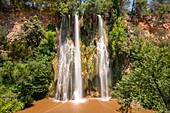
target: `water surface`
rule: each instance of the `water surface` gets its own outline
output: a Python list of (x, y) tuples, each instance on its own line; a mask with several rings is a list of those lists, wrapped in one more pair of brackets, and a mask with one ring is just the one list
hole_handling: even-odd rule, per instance
[[(73, 101), (63, 102), (59, 102), (53, 101), (55, 100), (51, 98), (49, 99), (45, 99), (35, 102), (33, 106), (22, 111), (17, 112), (20, 113), (120, 113), (116, 110), (121, 106), (118, 105), (116, 100), (108, 101), (103, 101), (99, 99), (95, 98), (87, 98), (81, 102), (80, 103)], [(138, 110), (131, 112), (134, 113), (154, 113), (154, 112), (150, 110), (146, 110), (143, 109), (138, 111)]]

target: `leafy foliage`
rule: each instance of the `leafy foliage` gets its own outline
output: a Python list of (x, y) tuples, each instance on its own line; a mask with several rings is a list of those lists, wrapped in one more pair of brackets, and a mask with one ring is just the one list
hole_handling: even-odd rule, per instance
[(127, 25), (126, 24), (122, 22), (122, 18), (120, 18), (116, 21), (118, 22), (113, 25), (113, 27), (114, 27), (112, 31), (110, 33), (110, 42), (109, 40), (112, 50), (112, 57), (116, 57), (114, 56), (118, 53), (116, 52), (127, 51), (125, 50), (120, 50), (123, 49), (122, 46), (122, 45), (126, 40), (126, 34), (125, 30)]
[(39, 45), (38, 48), (38, 49), (40, 53), (49, 55), (53, 54), (54, 51), (55, 53), (56, 43), (56, 39), (54, 38), (56, 33), (51, 31), (47, 31), (46, 33), (45, 31), (45, 39), (42, 39), (42, 40)]
[(25, 106), (31, 105), (34, 100), (37, 100), (45, 97), (47, 94), (50, 83), (52, 80), (53, 73), (52, 68), (52, 60), (54, 56), (56, 45), (55, 33), (51, 31), (45, 31), (43, 27), (41, 26), (39, 21), (37, 17), (34, 16), (29, 19), (30, 20), (26, 20), (22, 23), (24, 23), (22, 27), (22, 39), (11, 43), (7, 42), (6, 39), (2, 42), (2, 51), (7, 50), (6, 55), (7, 58), (5, 60), (5, 56), (0, 56), (2, 57), (1, 61), (2, 63), (0, 66), (0, 84), (2, 89), (7, 89), (0, 93), (0, 96), (6, 95), (4, 100), (2, 97), (0, 105), (3, 108), (1, 109), (3, 113), (15, 112), (21, 109)]
[(5, 37), (7, 35), (8, 31), (6, 28), (0, 25), (0, 37)]
[(8, 112), (13, 113), (23, 108), (24, 106), (24, 104), (17, 99), (18, 95), (18, 94), (13, 93), (13, 92), (3, 85), (1, 86), (0, 87), (0, 112), (3, 113), (10, 113)]
[(8, 55), (6, 51), (7, 49), (8, 51), (9, 45), (7, 42), (6, 38), (4, 37), (0, 37), (0, 41), (1, 39), (0, 44), (0, 67), (2, 62), (3, 63), (6, 59), (7, 60), (8, 59)]
[(161, 19), (165, 17), (169, 14), (170, 10), (169, 9), (170, 5), (170, 1), (168, 0), (151, 0), (149, 4), (148, 5), (149, 0), (133, 0), (132, 10), (132, 14), (136, 16), (137, 16), (138, 19), (143, 18), (149, 15), (151, 15), (157, 17)]
[(137, 16), (139, 17), (137, 18), (142, 18), (148, 14), (147, 11), (148, 13), (147, 7), (148, 9), (148, 2), (147, 4), (148, 0), (136, 0), (136, 2), (133, 8), (134, 8), (134, 12), (133, 13)]
[(138, 37), (134, 37), (131, 41), (129, 46), (130, 52), (129, 57), (130, 57), (133, 64), (132, 70), (131, 70), (129, 74), (123, 76), (122, 80), (116, 84), (115, 90), (112, 94), (117, 97), (124, 99), (136, 100), (140, 102), (143, 106), (143, 107), (157, 110), (161, 111), (165, 111), (170, 108), (169, 107), (169, 93), (170, 89), (169, 85), (170, 81), (169, 76), (169, 72), (170, 70), (168, 69), (169, 65), (169, 60), (168, 60), (170, 56), (169, 51), (167, 48), (158, 48), (154, 47), (151, 43), (147, 42), (145, 42), (143, 38)]
[[(33, 51), (31, 50), (32, 48), (31, 47), (27, 47), (23, 42), (19, 41), (13, 41), (15, 42), (11, 42), (10, 46), (9, 44), (9, 48), (10, 54), (9, 52), (8, 57), (12, 59), (12, 60), (19, 61), (27, 60), (29, 58), (33, 56)], [(21, 54), (18, 54), (19, 53)]]
[(31, 104), (32, 101), (35, 100), (39, 99), (45, 96), (47, 96), (46, 95), (48, 91), (48, 87), (52, 78), (53, 72), (52, 74), (51, 61), (48, 56), (41, 56), (43, 55), (36, 57), (36, 59), (31, 59), (26, 63), (20, 63), (16, 64), (16, 65), (11, 62), (5, 62), (2, 68), (0, 68), (0, 73), (3, 78), (3, 84), (5, 85), (9, 85), (14, 91), (15, 92), (20, 92), (19, 96), (18, 94), (20, 101), (21, 101), (26, 104)]
[(122, 18), (118, 18), (116, 23), (113, 26), (115, 27), (110, 31), (109, 40), (109, 49), (110, 47), (113, 63), (114, 73), (113, 71), (114, 76), (114, 80), (112, 84), (114, 84), (119, 80), (120, 80), (123, 74), (124, 73), (122, 73), (124, 69), (126, 66), (125, 61), (127, 58), (127, 56), (129, 52), (127, 45), (128, 44), (124, 42), (127, 42), (127, 36), (125, 30), (127, 25), (123, 22)]
[(24, 43), (26, 43), (28, 47), (31, 46), (39, 47), (38, 46), (42, 38), (43, 39), (44, 37), (44, 30), (42, 26), (40, 21), (39, 21), (37, 16), (32, 16), (34, 17), (30, 17), (27, 21), (27, 19), (22, 20), (24, 21), (21, 27), (22, 31), (21, 29), (21, 39), (22, 39)]
[(170, 1), (168, 0), (153, 0), (151, 6), (150, 4), (152, 14), (160, 18), (163, 18), (167, 16), (170, 11), (169, 6), (170, 8)]

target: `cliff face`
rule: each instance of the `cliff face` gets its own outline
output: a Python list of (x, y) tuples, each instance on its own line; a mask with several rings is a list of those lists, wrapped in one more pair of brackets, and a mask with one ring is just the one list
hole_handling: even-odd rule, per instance
[(19, 39), (18, 34), (21, 28), (21, 24), (22, 20), (24, 17), (28, 19), (31, 16), (37, 15), (39, 19), (42, 23), (43, 26), (46, 27), (50, 24), (55, 21), (55, 19), (54, 15), (53, 15), (48, 12), (39, 12), (41, 11), (31, 9), (30, 11), (28, 10), (21, 11), (9, 12), (4, 12), (0, 11), (0, 26), (2, 26), (8, 31), (8, 35), (5, 37), (9, 40), (13, 41)]
[(149, 37), (147, 36), (153, 37), (152, 41), (156, 42), (160, 42), (158, 41), (161, 40), (161, 39), (170, 41), (170, 13), (168, 16), (163, 19), (159, 19), (153, 16), (148, 16), (143, 19), (138, 19), (134, 17), (129, 17), (131, 16), (126, 15), (125, 20), (128, 25), (128, 29), (127, 31), (129, 35), (141, 35), (145, 37)]
[[(132, 35), (138, 36), (141, 35), (145, 37), (152, 36), (150, 37), (155, 37), (151, 40), (158, 43), (160, 39), (161, 39), (170, 41), (170, 13), (168, 16), (163, 19), (159, 19), (156, 17), (152, 16), (148, 16), (143, 19), (139, 19), (134, 16), (130, 15), (125, 15), (125, 20), (128, 25), (128, 27), (127, 32), (129, 36)], [(37, 15), (43, 26), (46, 27), (53, 22), (57, 21), (56, 20), (56, 16), (55, 18), (54, 14), (50, 14), (49, 12), (41, 12), (37, 10), (25, 10), (25, 11), (7, 12), (9, 13), (1, 12), (0, 10), (0, 26), (2, 26), (7, 29), (8, 33), (7, 38), (8, 39), (12, 41), (18, 39), (18, 34), (21, 28), (21, 24), (23, 17), (28, 18), (31, 16)]]

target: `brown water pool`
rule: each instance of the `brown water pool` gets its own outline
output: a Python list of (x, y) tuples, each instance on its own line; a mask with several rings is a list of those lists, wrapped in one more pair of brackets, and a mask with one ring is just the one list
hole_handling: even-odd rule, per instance
[[(116, 100), (108, 101), (103, 101), (99, 99), (95, 98), (87, 98), (83, 100), (83, 101), (79, 103), (79, 102), (70, 101), (66, 102), (56, 102), (54, 99), (50, 98), (48, 99), (43, 99), (34, 103), (32, 107), (26, 109), (18, 112), (16, 113), (120, 113), (116, 110), (120, 107), (118, 104)], [(133, 113), (154, 113), (154, 111), (150, 110), (140, 109), (142, 110), (134, 110)]]

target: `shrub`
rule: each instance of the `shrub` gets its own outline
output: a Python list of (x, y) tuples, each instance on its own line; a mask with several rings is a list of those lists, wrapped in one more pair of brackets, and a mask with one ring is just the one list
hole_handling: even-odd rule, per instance
[(170, 63), (169, 61), (170, 53), (168, 49), (166, 47), (162, 48), (155, 47), (150, 43), (143, 40), (145, 39), (138, 37), (134, 37), (129, 45), (130, 52), (130, 56), (132, 63), (132, 69), (129, 74), (123, 76), (122, 80), (117, 83), (115, 87), (115, 89), (112, 93), (113, 96), (121, 98), (122, 100), (125, 99), (135, 100), (139, 101), (142, 105), (143, 107), (160, 111), (165, 111), (170, 108), (169, 107), (169, 100), (170, 96), (169, 93), (170, 89), (169, 84), (170, 83), (169, 74), (170, 70), (168, 68)]
[(56, 40), (55, 35), (56, 33), (51, 31), (47, 31), (46, 33), (45, 31), (45, 38), (41, 40), (43, 41), (40, 42), (40, 46), (39, 44), (38, 49), (41, 54), (45, 54), (50, 55), (54, 53), (56, 48)]
[(36, 59), (31, 59), (29, 60), (25, 63), (21, 63), (13, 64), (13, 63), (8, 61), (3, 63), (3, 65), (4, 66), (0, 67), (0, 74), (2, 77), (2, 82), (4, 85), (9, 87), (15, 93), (20, 92), (18, 96), (18, 98), (19, 100), (27, 105), (29, 105), (35, 100), (45, 97), (48, 91), (48, 88), (50, 83), (52, 79), (53, 72), (52, 71), (51, 62), (51, 58), (45, 55), (44, 56), (40, 55), (41, 56), (37, 56)]
[(109, 49), (110, 47), (113, 63), (114, 73), (113, 71), (114, 77), (113, 84), (114, 84), (119, 80), (121, 79), (123, 70), (124, 70), (125, 66), (124, 63), (125, 65), (125, 61), (127, 58), (128, 53), (129, 55), (129, 49), (127, 45), (127, 36), (125, 31), (127, 26), (123, 21), (123, 19), (122, 18), (118, 18), (117, 22), (114, 25), (112, 31), (110, 31), (109, 40)]
[(114, 27), (112, 31), (110, 33), (109, 39), (111, 40), (109, 40), (112, 52), (112, 56), (114, 59), (115, 55), (122, 54), (117, 52), (122, 52), (127, 50), (121, 50), (123, 49), (122, 47), (123, 43), (127, 40), (127, 38), (125, 30), (127, 25), (123, 22), (122, 18), (118, 18), (117, 23), (115, 23), (113, 27)]
[(15, 112), (19, 110), (32, 104), (33, 101), (36, 100), (44, 98), (47, 95), (49, 86), (52, 80), (53, 73), (52, 66), (52, 60), (54, 56), (56, 45), (55, 32), (49, 31), (45, 31), (37, 17), (38, 16), (33, 16), (28, 19), (24, 19), (24, 21), (21, 27), (21, 33), (20, 35), (21, 39), (10, 43), (3, 37), (0, 36), (1, 41), (0, 42), (0, 112), (5, 113), (10, 113)]
[(53, 73), (51, 64), (52, 58), (53, 57), (49, 57), (45, 55), (44, 56), (40, 55), (40, 56), (35, 59), (37, 60), (34, 60), (28, 61), (28, 70), (30, 71), (30, 75), (32, 78), (32, 79), (31, 83), (33, 87), (31, 91), (32, 93), (32, 98), (35, 100), (40, 99), (45, 97), (48, 91), (48, 88), (52, 80)]
[(160, 17), (158, 18), (163, 18), (167, 16), (170, 10), (169, 8), (170, 6), (170, 2), (165, 0), (162, 0), (162, 2), (156, 1), (152, 1), (152, 4), (150, 5), (152, 14), (155, 16)]
[[(37, 100), (45, 97), (48, 91), (49, 86), (52, 79), (53, 73), (51, 63), (52, 65), (52, 60), (54, 56), (55, 50), (55, 33), (50, 31), (48, 31), (41, 37), (45, 37), (44, 38), (40, 40), (39, 44), (37, 45), (34, 43), (29, 43), (32, 45), (30, 45), (26, 42), (25, 44), (24, 39), (13, 42), (9, 45), (9, 49), (8, 56), (13, 59), (11, 60), (13, 61), (4, 60), (4, 54), (2, 57), (2, 65), (0, 65), (0, 68), (1, 84), (4, 85), (10, 89), (12, 95), (13, 95), (17, 98), (19, 102), (22, 102), (25, 106), (26, 108), (29, 104), (30, 106), (34, 100)], [(18, 110), (22, 108), (21, 107), (16, 109)], [(6, 92), (2, 92), (2, 96), (4, 93)], [(2, 101), (3, 102), (6, 100)]]
[(4, 27), (0, 25), (0, 37), (5, 37), (6, 36), (8, 32), (7, 28)]
[(8, 57), (12, 58), (12, 60), (16, 61), (20, 61), (29, 60), (27, 59), (33, 56), (33, 52), (31, 48), (32, 47), (27, 47), (25, 44), (20, 41), (13, 41), (15, 42), (11, 42), (11, 44), (9, 46), (9, 51), (10, 51), (8, 55)]
[(18, 95), (19, 94), (14, 93), (6, 87), (3, 85), (1, 85), (0, 88), (0, 112), (3, 113), (14, 113), (19, 110), (23, 108), (24, 106), (24, 104), (17, 99)]
[(23, 22), (23, 23), (21, 27), (21, 35), (20, 33), (21, 39), (24, 40), (22, 41), (28, 45), (26, 46), (29, 46), (38, 47), (41, 40), (42, 39), (44, 38), (44, 29), (41, 24), (41, 23), (38, 18), (37, 16), (33, 16), (33, 17), (28, 18), (30, 19), (25, 19), (24, 17)]

